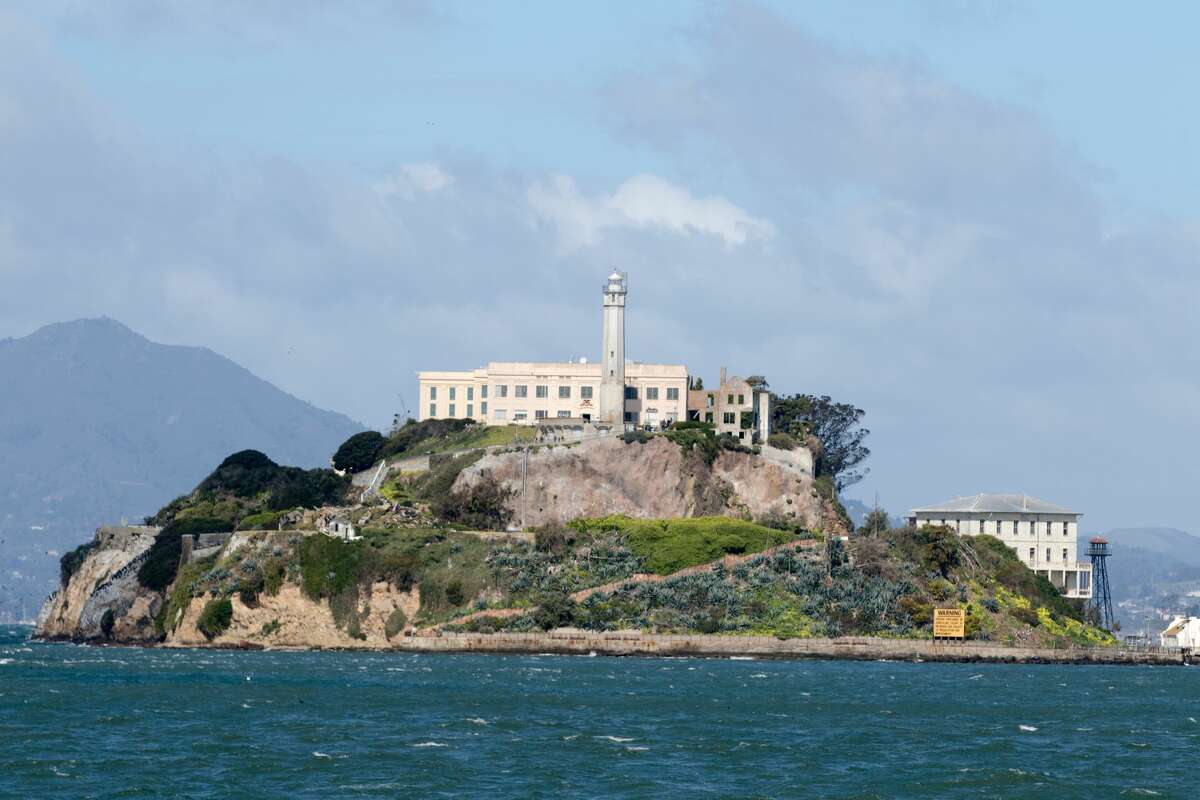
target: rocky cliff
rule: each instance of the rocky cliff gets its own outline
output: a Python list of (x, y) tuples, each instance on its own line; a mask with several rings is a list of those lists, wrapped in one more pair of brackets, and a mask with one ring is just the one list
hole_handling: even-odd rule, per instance
[(162, 603), (160, 595), (138, 585), (137, 572), (157, 533), (157, 528), (145, 526), (100, 527), (88, 548), (86, 556), (57, 592), (50, 597), (41, 611), (37, 623), (37, 636), (53, 639), (116, 639), (129, 642), (150, 641), (156, 638), (153, 620)]
[(722, 449), (710, 466), (697, 451), (687, 452), (661, 436), (630, 444), (614, 437), (577, 443), (488, 454), (461, 472), (454, 488), (465, 488), (490, 475), (510, 491), (508, 505), (515, 521), (527, 528), (564, 523), (576, 518), (624, 515), (633, 517), (666, 518), (721, 515), (753, 518), (780, 517), (809, 530), (837, 530), (840, 523), (816, 494), (813, 481), (813, 458), (804, 447), (789, 451), (763, 446), (760, 454)]

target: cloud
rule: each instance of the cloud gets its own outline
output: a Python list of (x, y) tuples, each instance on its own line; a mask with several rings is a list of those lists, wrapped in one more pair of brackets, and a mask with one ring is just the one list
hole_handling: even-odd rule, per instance
[(925, 65), (834, 48), (755, 5), (728, 6), (688, 34), (685, 58), (614, 75), (594, 99), (594, 115), (629, 152), (649, 153), (654, 174), (579, 160), (533, 171), (509, 168), (493, 154), (400, 153), (367, 173), (329, 163), (223, 150), (221, 156), (151, 140), (104, 105), (37, 30), (0, 21), (0, 333), (18, 336), (50, 321), (108, 314), (161, 341), (209, 345), (299, 396), (381, 425), (412, 396), (415, 369), (473, 367), (493, 358), (554, 359), (594, 354), (599, 341), (598, 282), (615, 266), (632, 274), (627, 346), (633, 359), (682, 361), (710, 379), (722, 363), (743, 374), (764, 373), (777, 390), (829, 393), (867, 408), (873, 449), (871, 484), (891, 510), (990, 488), (1023, 490), (1085, 509), (1094, 524), (1140, 523), (1152, 511), (1166, 524), (1191, 519), (1181, 487), (1200, 481), (1200, 467), (1182, 457), (1176, 443), (1200, 435), (1200, 420), (1188, 411), (1200, 362), (1192, 308), (1200, 283), (1196, 220), (1138, 219), (1105, 201), (1105, 174), (1030, 113), (966, 91)]
[(527, 192), (528, 203), (538, 220), (552, 223), (558, 228), (561, 245), (568, 250), (598, 244), (605, 229), (626, 228), (666, 231), (678, 235), (704, 234), (720, 239), (726, 247), (735, 247), (751, 241), (766, 241), (774, 235), (775, 229), (769, 221), (751, 216), (748, 212), (721, 196), (695, 197), (686, 189), (657, 176), (645, 174), (634, 176), (621, 183), (613, 193), (588, 197), (582, 194), (573, 178), (562, 174), (532, 183)]

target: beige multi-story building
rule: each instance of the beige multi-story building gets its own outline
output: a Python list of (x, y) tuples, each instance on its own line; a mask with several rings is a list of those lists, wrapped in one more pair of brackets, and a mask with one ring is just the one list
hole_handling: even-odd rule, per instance
[[(604, 421), (599, 410), (602, 364), (581, 360), (564, 362), (490, 362), (484, 367), (468, 371), (424, 371), (419, 373), (420, 393), (419, 419), (438, 418), (468, 418), (491, 424), (533, 424), (542, 419), (571, 418), (587, 421)], [(687, 370), (685, 366), (626, 362), (624, 382), (624, 422), (631, 424), (657, 426), (685, 418), (687, 391)]]
[(727, 433), (748, 443), (756, 437), (764, 443), (769, 433), (770, 408), (769, 403), (769, 392), (753, 385), (738, 376), (728, 377), (726, 368), (722, 367), (720, 385), (713, 389), (691, 389), (688, 393), (687, 420), (712, 423), (719, 435)]
[(1077, 560), (1078, 512), (1021, 494), (978, 494), (912, 510), (908, 519), (910, 525), (946, 525), (961, 535), (989, 534), (997, 538), (1013, 549), (1024, 564), (1036, 573), (1044, 576), (1067, 597), (1088, 598), (1092, 596), (1092, 564)]

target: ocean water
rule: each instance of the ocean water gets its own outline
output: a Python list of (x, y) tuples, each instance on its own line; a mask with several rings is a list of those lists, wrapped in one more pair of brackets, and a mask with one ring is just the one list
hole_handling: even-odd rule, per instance
[(88, 647), (27, 642), (28, 628), (0, 628), (0, 797), (126, 798), (545, 797), (1112, 798), (1124, 796), (1195, 797), (1190, 781), (1200, 753), (1200, 668), (1086, 667), (672, 659), (249, 652)]

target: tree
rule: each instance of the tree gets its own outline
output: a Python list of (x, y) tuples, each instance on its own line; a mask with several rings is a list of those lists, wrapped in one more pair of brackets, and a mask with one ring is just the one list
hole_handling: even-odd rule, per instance
[(693, 377), (689, 377), (689, 389), (698, 391), (704, 389), (702, 377), (698, 376)]
[(341, 471), (358, 472), (369, 468), (374, 464), (377, 456), (386, 441), (383, 435), (375, 431), (365, 431), (352, 436), (343, 443), (334, 454), (332, 461), (334, 468)]
[(821, 441), (822, 449), (816, 460), (816, 476), (828, 475), (833, 478), (839, 491), (861, 480), (869, 470), (855, 468), (870, 456), (870, 451), (863, 443), (870, 431), (860, 425), (865, 412), (851, 404), (834, 402), (830, 397), (800, 394), (781, 396), (771, 394), (771, 431), (791, 434), (802, 441), (809, 433)]
[(882, 509), (875, 509), (870, 512), (865, 519), (863, 524), (859, 529), (859, 533), (863, 535), (877, 535), (891, 529), (890, 520), (886, 511)]

